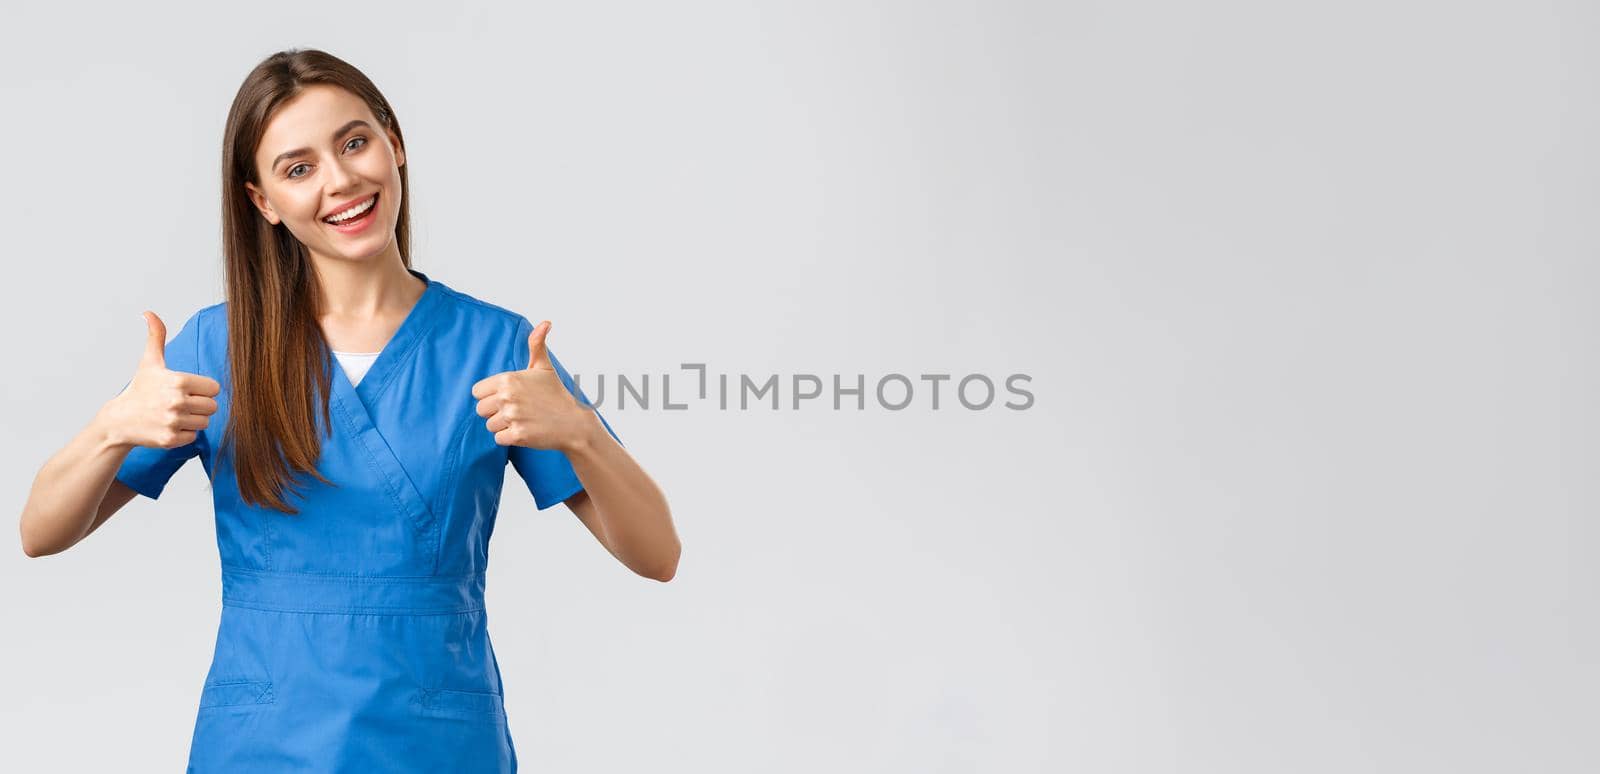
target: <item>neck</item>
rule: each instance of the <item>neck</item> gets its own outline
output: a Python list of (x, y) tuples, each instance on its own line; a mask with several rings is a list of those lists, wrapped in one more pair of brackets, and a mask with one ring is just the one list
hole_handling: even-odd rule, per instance
[(392, 241), (384, 252), (364, 260), (352, 260), (311, 256), (322, 292), (322, 317), (342, 320), (359, 321), (384, 318), (409, 309), (425, 290), (427, 284), (407, 271), (395, 245)]

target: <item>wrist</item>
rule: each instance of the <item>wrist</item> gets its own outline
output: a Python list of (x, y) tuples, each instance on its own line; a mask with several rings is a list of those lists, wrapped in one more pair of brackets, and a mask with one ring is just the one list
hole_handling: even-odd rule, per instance
[(608, 436), (597, 412), (591, 409), (580, 407), (577, 423), (580, 430), (570, 437), (562, 450), (569, 456), (581, 456), (593, 451), (603, 438)]
[(116, 398), (109, 401), (98, 411), (87, 429), (90, 439), (100, 448), (106, 450), (114, 450), (131, 449), (135, 444), (128, 442), (120, 431), (120, 424), (115, 420), (114, 409)]

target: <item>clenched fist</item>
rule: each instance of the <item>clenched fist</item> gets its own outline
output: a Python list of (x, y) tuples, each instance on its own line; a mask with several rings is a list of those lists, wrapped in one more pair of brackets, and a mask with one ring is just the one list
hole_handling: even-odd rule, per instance
[(112, 433), (112, 442), (122, 445), (173, 448), (191, 443), (200, 431), (208, 426), (210, 416), (219, 409), (215, 397), (220, 393), (220, 383), (203, 375), (168, 370), (165, 365), (166, 328), (155, 312), (145, 312), (148, 335), (145, 349), (134, 377), (123, 392), (110, 400), (101, 410)]
[(477, 414), (487, 418), (486, 427), (494, 435), (496, 444), (566, 451), (588, 436), (595, 416), (589, 408), (581, 405), (566, 387), (548, 355), (546, 339), (552, 324), (543, 320), (529, 335), (530, 362), (526, 369), (495, 374), (474, 384), (471, 395), (478, 399)]

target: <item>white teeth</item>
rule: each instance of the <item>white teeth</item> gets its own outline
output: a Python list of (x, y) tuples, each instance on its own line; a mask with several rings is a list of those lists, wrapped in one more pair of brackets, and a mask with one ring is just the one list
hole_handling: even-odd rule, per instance
[(336, 223), (341, 222), (360, 215), (367, 211), (374, 203), (376, 198), (376, 194), (365, 202), (341, 213), (337, 215), (325, 218), (325, 222)]

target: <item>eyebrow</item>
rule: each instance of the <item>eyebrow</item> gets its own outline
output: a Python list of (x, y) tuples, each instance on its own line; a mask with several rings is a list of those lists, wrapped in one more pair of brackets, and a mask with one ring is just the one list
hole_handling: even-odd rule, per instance
[[(329, 141), (335, 141), (341, 136), (357, 128), (363, 127), (371, 130), (370, 124), (360, 119), (355, 119), (345, 124), (335, 131)], [(312, 148), (297, 148), (283, 153), (276, 157), (268, 170), (276, 170), (280, 162), (290, 158), (311, 154)]]

